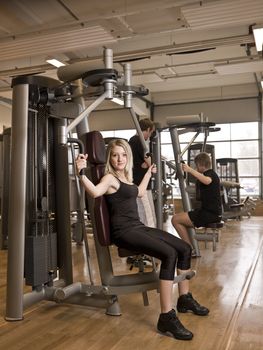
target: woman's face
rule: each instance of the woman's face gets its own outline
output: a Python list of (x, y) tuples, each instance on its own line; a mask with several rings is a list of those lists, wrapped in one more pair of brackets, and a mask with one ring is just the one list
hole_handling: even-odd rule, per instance
[(123, 147), (115, 145), (112, 149), (111, 151), (110, 162), (115, 171), (117, 171), (124, 170), (127, 163), (127, 154)]

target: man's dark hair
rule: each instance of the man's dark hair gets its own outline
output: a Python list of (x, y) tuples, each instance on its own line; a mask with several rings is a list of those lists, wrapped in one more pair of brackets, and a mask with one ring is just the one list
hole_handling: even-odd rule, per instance
[(139, 124), (142, 131), (146, 131), (149, 127), (152, 130), (154, 128), (154, 124), (149, 118), (146, 118), (139, 120)]

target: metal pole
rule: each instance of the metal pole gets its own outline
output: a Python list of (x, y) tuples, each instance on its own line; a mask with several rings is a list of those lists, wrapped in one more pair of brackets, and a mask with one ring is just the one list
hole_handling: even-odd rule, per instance
[[(125, 86), (130, 87), (132, 83), (132, 74), (131, 65), (128, 63), (124, 65), (124, 76)], [(132, 106), (132, 91), (126, 91), (126, 92), (124, 96), (124, 104), (126, 108), (131, 108)]]
[(88, 115), (106, 99), (109, 95), (108, 91), (106, 91), (100, 96), (85, 109), (80, 114), (72, 123), (67, 126), (67, 133), (74, 129), (82, 120), (83, 119)]
[(260, 198), (263, 199), (263, 158), (263, 97), (262, 92), (259, 97), (259, 114), (260, 118), (259, 127), (259, 143), (260, 165), (260, 180), (259, 187), (260, 185), (259, 192)]
[[(187, 212), (192, 209), (191, 208), (191, 204), (189, 196), (187, 192), (186, 191), (186, 187), (183, 173), (181, 169), (181, 150), (180, 146), (179, 137), (176, 127), (171, 127), (173, 128), (169, 128), (170, 133), (173, 147), (175, 161), (177, 169), (177, 175), (179, 183), (184, 211)], [(200, 256), (200, 252), (197, 240), (194, 238), (195, 232), (194, 228), (188, 228), (188, 233), (194, 249), (195, 249), (197, 256)]]
[(134, 112), (133, 108), (129, 108), (130, 113), (132, 117), (133, 121), (135, 125), (136, 130), (139, 136), (141, 144), (142, 144), (145, 154), (148, 153), (148, 148), (145, 141), (144, 137), (139, 124), (135, 111)]
[(26, 181), (27, 159), (27, 136), (28, 114), (28, 101), (29, 87), (27, 83), (13, 86), (12, 124), (11, 163), (10, 192), (8, 242), (8, 254), (7, 285), (6, 312), (5, 319), (9, 321), (16, 320), (21, 320), (23, 317), (23, 297), (24, 275), (24, 257), (25, 235), (26, 194)]
[(156, 128), (155, 135), (153, 141), (153, 157), (154, 161), (157, 165), (157, 169), (158, 169), (157, 173), (155, 175), (155, 187), (157, 195), (156, 202), (156, 212), (157, 226), (159, 229), (163, 229), (163, 207), (162, 186), (162, 179), (161, 152), (160, 135), (160, 131)]
[(55, 167), (55, 182), (56, 194), (55, 198), (56, 202), (56, 224), (57, 230), (58, 252), (58, 265), (60, 269), (60, 273), (59, 277), (64, 280), (66, 285), (72, 284), (73, 282), (72, 253), (70, 219), (70, 204), (69, 193), (68, 156), (68, 148), (58, 143), (58, 134), (61, 126), (66, 124), (66, 120), (54, 120), (54, 145)]
[[(73, 83), (77, 85), (75, 87), (74, 85), (73, 95), (77, 95), (78, 97), (73, 98), (73, 101), (79, 105), (81, 110), (81, 112), (85, 110), (86, 106), (85, 105), (85, 100), (83, 96), (83, 86), (82, 81), (80, 78)], [(76, 126), (76, 130), (78, 134), (79, 138), (80, 136), (81, 138), (82, 134), (89, 132), (89, 128), (88, 121), (89, 114), (87, 114), (86, 118), (85, 118)]]

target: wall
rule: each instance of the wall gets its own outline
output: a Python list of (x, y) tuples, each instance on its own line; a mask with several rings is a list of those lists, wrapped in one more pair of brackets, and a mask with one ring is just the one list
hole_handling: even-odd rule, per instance
[[(214, 101), (174, 104), (154, 106), (154, 121), (160, 123), (161, 127), (166, 127), (166, 117), (172, 116), (189, 115), (194, 115), (203, 112), (205, 117), (208, 117), (209, 121), (217, 123), (255, 121), (260, 121), (260, 103), (258, 98), (253, 97), (247, 98), (220, 101)], [(97, 110), (91, 113), (89, 120), (91, 130), (111, 130), (134, 129), (134, 123), (128, 110), (121, 107), (122, 108), (112, 109)], [(8, 127), (11, 126), (11, 108), (0, 105), (0, 132), (1, 134), (4, 126)], [(134, 105), (135, 112), (142, 117), (150, 117), (150, 112), (149, 108), (146, 108), (144, 102), (135, 98)]]
[(194, 115), (204, 113), (204, 117), (208, 117), (208, 121), (218, 123), (235, 122), (260, 121), (260, 115), (259, 100), (256, 98), (243, 98), (245, 99), (240, 99), (220, 101), (213, 101), (201, 102), (166, 105), (159, 106), (155, 107), (154, 120), (160, 123), (165, 128), (165, 121), (166, 117), (171, 116)]
[(11, 125), (11, 109), (12, 108), (3, 106), (0, 103), (0, 133), (4, 132), (3, 131), (3, 127), (10, 127)]
[(89, 120), (89, 124), (90, 130), (96, 130), (103, 131), (110, 130), (133, 129), (135, 128), (132, 118), (128, 110), (126, 109), (116, 109), (112, 110), (95, 111), (90, 114)]
[[(160, 123), (161, 127), (166, 127), (166, 117), (188, 115), (194, 115), (202, 113), (207, 117), (210, 122), (220, 123), (235, 122), (260, 121), (260, 103), (258, 99), (259, 98), (252, 97), (247, 98), (219, 101), (214, 101), (174, 104), (154, 106), (154, 121)], [(90, 117), (90, 124), (91, 130), (97, 129), (98, 130), (114, 130), (134, 128), (133, 122), (128, 111), (124, 109), (116, 109), (114, 110), (94, 111)]]

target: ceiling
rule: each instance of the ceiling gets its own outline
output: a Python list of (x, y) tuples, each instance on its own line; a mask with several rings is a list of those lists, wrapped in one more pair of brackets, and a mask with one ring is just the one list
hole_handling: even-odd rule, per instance
[(85, 61), (89, 70), (102, 67), (103, 48), (112, 48), (114, 57), (115, 68), (121, 71), (123, 63), (131, 62), (133, 76), (132, 85), (142, 84), (150, 90), (149, 99), (157, 105), (179, 102), (257, 96), (262, 92), (260, 82), (263, 76), (263, 58), (256, 51), (252, 29), (253, 25), (263, 24), (263, 0), (161, 0), (107, 0), (103, 1), (81, 0), (0, 0), (0, 99), (4, 101), (12, 97), (10, 88), (12, 77), (25, 74), (40, 74), (49, 76), (57, 79), (56, 69), (46, 62), (46, 58), (56, 58), (67, 64)]

